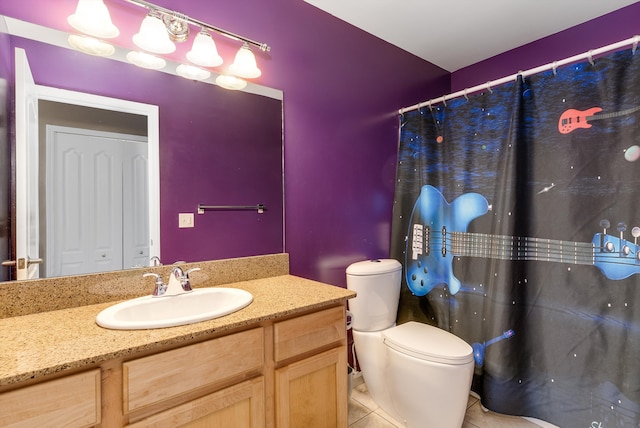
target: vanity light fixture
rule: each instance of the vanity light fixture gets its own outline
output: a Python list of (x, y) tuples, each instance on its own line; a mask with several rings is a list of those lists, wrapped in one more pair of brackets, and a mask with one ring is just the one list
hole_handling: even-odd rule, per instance
[(119, 36), (119, 29), (112, 23), (108, 9), (102, 0), (79, 0), (75, 13), (69, 16), (67, 20), (70, 25), (77, 30), (85, 34), (98, 38), (113, 38)]
[[(159, 15), (157, 21), (161, 21), (164, 25), (165, 33), (168, 33), (168, 37), (179, 43), (188, 39), (188, 26), (193, 25), (201, 29), (194, 39), (192, 48), (187, 54), (187, 60), (201, 67), (213, 68), (221, 65), (223, 61), (219, 55), (211, 34), (215, 33), (243, 43), (237, 54), (234, 63), (230, 65), (228, 72), (233, 76), (221, 75), (215, 80), (223, 82), (220, 86), (230, 89), (240, 89), (248, 84), (240, 78), (257, 78), (262, 74), (257, 65), (255, 56), (251, 50), (252, 46), (264, 52), (270, 51), (270, 47), (265, 43), (261, 43), (219, 28), (177, 12), (155, 5), (144, 0), (125, 0), (128, 2), (150, 10), (152, 14)], [(197, 67), (192, 68), (186, 67), (180, 67), (182, 71), (188, 70), (183, 77), (193, 79), (193, 72), (198, 71)], [(137, 45), (150, 52), (163, 53), (156, 51), (152, 51), (142, 46), (136, 42)]]
[[(130, 3), (148, 9), (148, 13), (142, 21), (139, 32), (133, 36), (133, 42), (145, 52), (131, 51), (126, 58), (132, 63), (143, 68), (158, 69), (166, 66), (166, 60), (153, 54), (163, 55), (173, 53), (176, 49), (174, 42), (183, 42), (189, 39), (189, 26), (193, 25), (201, 29), (194, 39), (192, 48), (186, 55), (188, 60), (199, 67), (185, 64), (178, 67), (177, 74), (189, 79), (202, 80), (209, 78), (210, 72), (204, 68), (219, 67), (223, 61), (218, 52), (211, 33), (215, 33), (243, 43), (235, 57), (234, 63), (229, 66), (227, 72), (220, 74), (216, 80), (217, 84), (226, 89), (241, 89), (248, 84), (243, 79), (259, 78), (261, 71), (257, 65), (255, 55), (251, 50), (251, 46), (265, 52), (270, 52), (270, 47), (266, 44), (241, 36), (160, 6), (155, 5), (144, 0), (124, 0)], [(115, 37), (119, 35), (119, 31), (111, 21), (110, 14), (103, 0), (79, 0), (75, 14), (68, 17), (69, 24), (79, 31), (96, 39), (75, 35), (69, 38), (69, 42), (74, 48), (93, 55), (109, 55), (113, 53), (114, 47), (98, 39)]]
[(243, 45), (236, 54), (234, 62), (229, 67), (229, 72), (234, 75), (243, 78), (258, 78), (261, 74), (261, 70), (257, 67), (255, 55), (253, 53), (246, 42)]
[(102, 0), (79, 0), (75, 12), (67, 18), (67, 22), (75, 29), (87, 35), (69, 35), (68, 42), (73, 48), (88, 54), (98, 56), (111, 56), (115, 51), (115, 46), (97, 39), (106, 38), (113, 38), (119, 36), (119, 29), (112, 23), (108, 9)]
[(204, 67), (216, 67), (222, 64), (223, 60), (218, 53), (214, 40), (209, 33), (203, 30), (196, 35), (191, 50), (186, 55), (187, 59), (194, 64)]
[(142, 21), (139, 32), (133, 36), (133, 41), (137, 46), (146, 51), (159, 54), (168, 54), (176, 51), (176, 46), (171, 40), (165, 24), (157, 12), (152, 10)]

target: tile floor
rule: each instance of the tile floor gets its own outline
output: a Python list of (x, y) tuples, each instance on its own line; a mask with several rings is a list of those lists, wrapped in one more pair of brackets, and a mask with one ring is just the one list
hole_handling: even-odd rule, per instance
[[(404, 428), (404, 425), (394, 420), (388, 414), (378, 407), (374, 401), (370, 398), (365, 384), (364, 384), (360, 378), (354, 380), (354, 386), (352, 390), (349, 406), (348, 420), (349, 428)], [(465, 418), (462, 428), (540, 428), (541, 425), (536, 424), (525, 419), (518, 417), (503, 415), (488, 411), (483, 410), (478, 399), (470, 395), (468, 402)], [(551, 425), (543, 425), (547, 427)]]

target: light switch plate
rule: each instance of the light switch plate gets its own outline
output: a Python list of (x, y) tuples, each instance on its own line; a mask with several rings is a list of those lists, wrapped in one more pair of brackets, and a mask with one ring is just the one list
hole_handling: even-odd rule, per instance
[(194, 226), (194, 214), (192, 213), (179, 213), (179, 228), (193, 228)]

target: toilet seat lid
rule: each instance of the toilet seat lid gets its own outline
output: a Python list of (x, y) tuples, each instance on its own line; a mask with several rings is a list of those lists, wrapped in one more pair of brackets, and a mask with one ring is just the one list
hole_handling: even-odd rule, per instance
[(402, 353), (410, 355), (420, 359), (448, 364), (465, 364), (473, 361), (473, 351), (471, 346), (460, 338), (446, 331), (436, 327), (421, 323), (415, 322), (408, 322), (383, 331), (384, 343), (388, 346)]

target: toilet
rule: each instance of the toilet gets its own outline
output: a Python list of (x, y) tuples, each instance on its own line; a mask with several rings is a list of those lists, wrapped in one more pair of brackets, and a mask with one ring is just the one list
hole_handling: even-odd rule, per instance
[(411, 428), (435, 427), (440, 428), (460, 428), (463, 422), (474, 369), (473, 351), (471, 346), (457, 336), (436, 327), (412, 321), (399, 325), (395, 325), (401, 285), (402, 265), (392, 258), (352, 263), (346, 270), (347, 288), (356, 292), (357, 296), (349, 301), (351, 324), (358, 363), (371, 398), (393, 418)]

